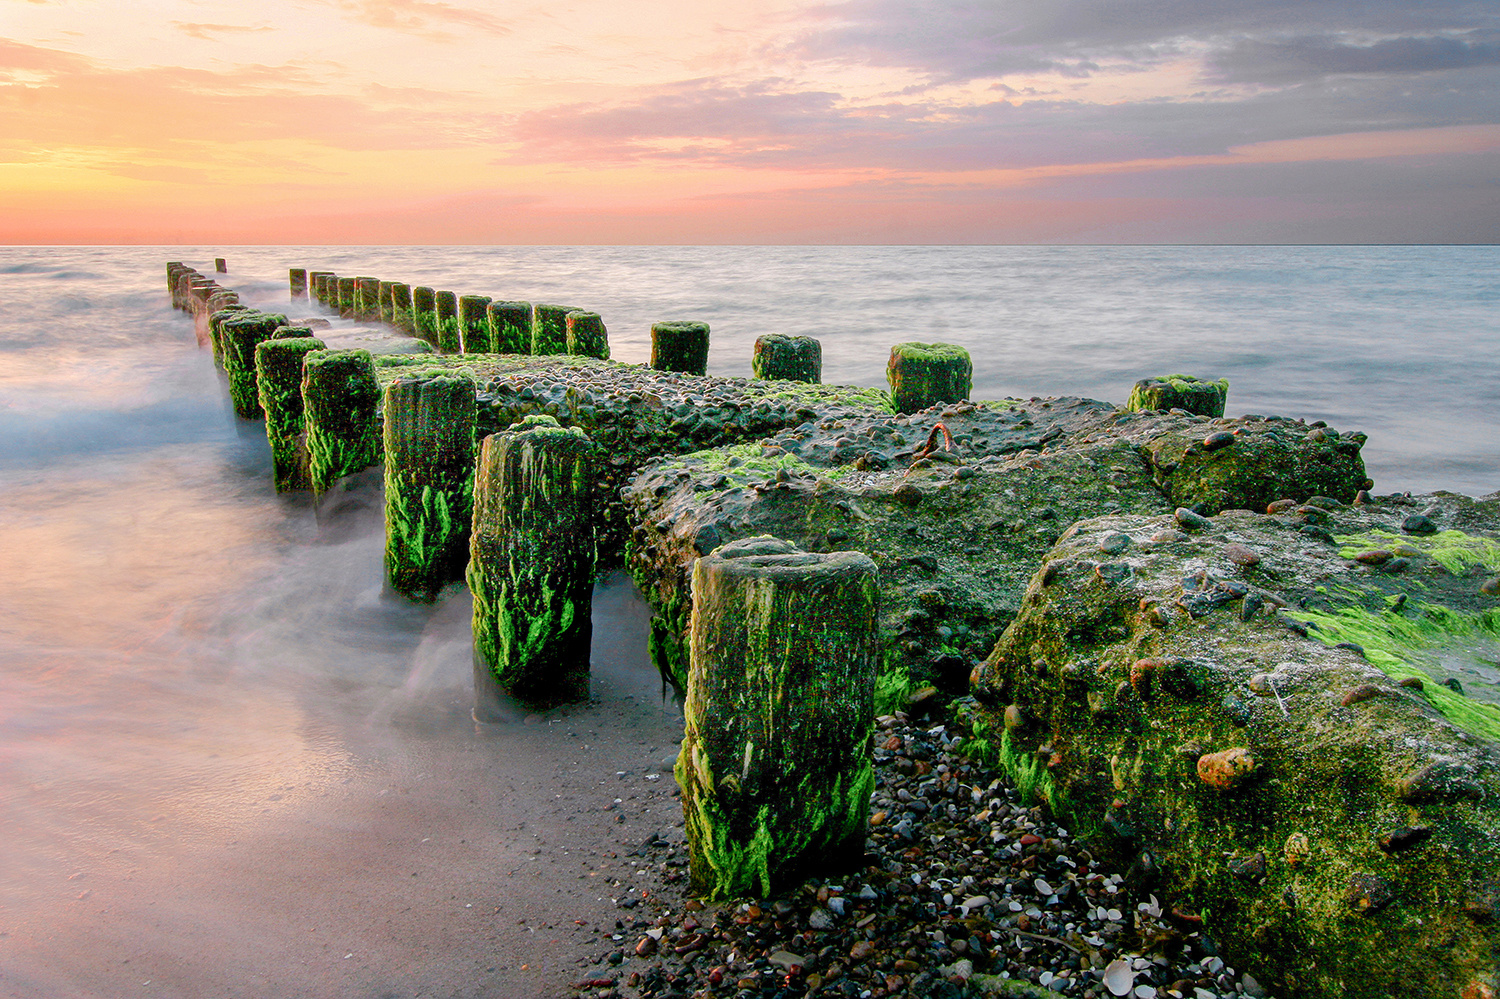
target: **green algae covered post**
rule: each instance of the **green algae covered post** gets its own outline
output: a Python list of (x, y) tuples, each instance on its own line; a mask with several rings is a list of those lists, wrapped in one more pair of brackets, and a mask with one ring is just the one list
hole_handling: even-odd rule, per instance
[(492, 341), (495, 352), (509, 354), (530, 354), (532, 346), (532, 306), (530, 302), (491, 301), (488, 307), (488, 316)]
[(434, 294), (434, 304), (436, 315), (437, 346), (440, 353), (449, 354), (461, 352), (462, 346), (461, 328), (458, 315), (458, 296), (452, 291), (437, 290)]
[(586, 356), (608, 361), (610, 354), (606, 328), (599, 313), (577, 310), (565, 314), (567, 354)]
[(574, 307), (546, 304), (534, 304), (533, 309), (532, 336), (531, 353), (537, 355), (550, 355), (566, 353), (566, 314), (575, 311)]
[(427, 370), (405, 375), (386, 386), (384, 397), (386, 568), (390, 588), (418, 602), (434, 602), (445, 583), (462, 579), (469, 552), (473, 494), (476, 408), (475, 383), (467, 376), (439, 370)]
[(289, 287), (291, 300), (299, 300), (308, 298), (308, 271), (304, 268), (289, 268)]
[(781, 894), (809, 875), (857, 869), (862, 861), (869, 801), (874, 782), (871, 754), (875, 684), (879, 660), (877, 566), (860, 552), (812, 553), (767, 535), (726, 544), (693, 563), (689, 674), (684, 736), (675, 771), (683, 799), (693, 892), (715, 898)]
[(374, 277), (362, 276), (354, 278), (355, 297), (354, 318), (360, 321), (369, 322), (380, 320), (379, 291), (380, 280)]
[(458, 298), (459, 321), (462, 353), (486, 353), (493, 352), (492, 338), (489, 325), (487, 308), (491, 301), (491, 297), (478, 295), (463, 295)]
[(439, 339), (438, 328), (438, 316), (435, 303), (435, 293), (432, 288), (424, 286), (414, 286), (412, 290), (412, 315), (415, 328), (414, 335), (437, 347)]
[(208, 342), (212, 349), (214, 362), (217, 367), (222, 369), (224, 365), (223, 358), (223, 341), (222, 326), (223, 322), (236, 315), (242, 313), (255, 311), (246, 306), (238, 304), (227, 305), (210, 314), (208, 321)]
[(217, 273), (227, 273), (227, 262), (226, 258), (215, 258), (215, 269)]
[(651, 328), (652, 349), (650, 367), (656, 370), (682, 372), (699, 375), (706, 374), (710, 327), (705, 321), (664, 321), (653, 324)]
[(328, 279), (337, 277), (332, 272), (322, 271), (309, 271), (307, 276), (309, 292), (313, 300), (326, 307), (329, 299), (328, 286)]
[(391, 324), (398, 329), (411, 335), (416, 335), (417, 329), (413, 314), (412, 288), (408, 283), (393, 282), (390, 290)]
[(893, 345), (888, 363), (887, 376), (894, 407), (899, 413), (913, 413), (939, 403), (961, 402), (969, 398), (972, 381), (972, 364), (969, 353), (963, 347), (951, 344), (906, 342)]
[(753, 349), (752, 370), (755, 377), (770, 380), (789, 380), (817, 384), (821, 382), (821, 346), (819, 341), (811, 337), (767, 334), (757, 338)]
[(533, 415), (513, 429), (484, 439), (474, 486), (473, 530), (467, 580), (474, 599), (473, 621), (476, 697), (481, 712), (491, 701), (490, 684), (529, 701), (556, 702), (582, 699), (588, 694), (592, 595), (596, 555), (595, 510), (595, 447), (579, 428), (563, 428), (551, 416)]
[(302, 388), (304, 358), (309, 354), (327, 348), (323, 341), (309, 336), (265, 340), (257, 345), (255, 354), (259, 399), (266, 416), (266, 427), (273, 463), (273, 476), (276, 492), (306, 489), (310, 485), (308, 455), (304, 434), (304, 408)]
[(1201, 380), (1193, 376), (1175, 374), (1154, 378), (1144, 379), (1136, 383), (1125, 406), (1126, 411), (1149, 411), (1179, 409), (1193, 414), (1219, 418), (1224, 414), (1229, 384), (1227, 378), (1215, 381)]
[(302, 389), (310, 485), (316, 494), (322, 495), (340, 478), (378, 464), (381, 459), (381, 437), (378, 410), (380, 391), (372, 355), (364, 349), (319, 351), (309, 354), (304, 359)]
[(394, 325), (394, 316), (391, 292), (394, 282), (382, 280), (377, 283), (377, 307), (380, 321), (387, 325)]
[(338, 277), (337, 282), (337, 308), (341, 318), (354, 318), (356, 314), (356, 278), (350, 277)]
[(248, 311), (231, 315), (220, 324), (224, 369), (228, 377), (230, 396), (237, 416), (247, 419), (259, 418), (262, 414), (258, 391), (255, 361), (256, 346), (263, 341), (271, 339), (278, 328), (288, 324), (285, 315)]

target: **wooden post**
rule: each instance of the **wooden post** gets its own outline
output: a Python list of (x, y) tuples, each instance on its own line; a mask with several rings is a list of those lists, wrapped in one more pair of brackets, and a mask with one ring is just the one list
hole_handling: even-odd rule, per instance
[(227, 273), (227, 262), (225, 258), (215, 258), (215, 269), (217, 273)]
[(354, 319), (364, 322), (372, 322), (380, 320), (379, 291), (379, 279), (374, 277), (356, 277), (354, 281), (355, 295)]
[(222, 326), (223, 322), (235, 315), (241, 313), (255, 311), (246, 306), (238, 304), (234, 304), (225, 306), (209, 315), (208, 324), (209, 329), (208, 342), (212, 349), (214, 364), (220, 369), (224, 368), (223, 353), (223, 337)]
[(753, 348), (752, 371), (756, 378), (772, 380), (789, 380), (817, 384), (821, 382), (821, 346), (819, 341), (811, 337), (767, 334), (757, 338)]
[(878, 567), (860, 552), (811, 553), (763, 535), (724, 545), (693, 563), (689, 674), (683, 742), (675, 773), (682, 790), (693, 892), (716, 898), (780, 894), (809, 875), (857, 869), (862, 861), (869, 801), (874, 782), (871, 753), (875, 683), (880, 657)]
[(492, 343), (496, 352), (510, 354), (530, 354), (532, 343), (532, 304), (525, 302), (491, 301), (488, 307), (488, 316)]
[(273, 480), (278, 493), (310, 486), (308, 452), (304, 435), (303, 362), (307, 355), (327, 348), (323, 341), (309, 336), (269, 339), (258, 344), (255, 353), (259, 399), (266, 416), (266, 429), (273, 462)]
[(339, 478), (378, 464), (381, 459), (381, 436), (378, 406), (381, 397), (373, 359), (368, 350), (324, 350), (308, 354), (304, 360), (302, 388), (310, 484), (316, 494), (323, 495)]
[(650, 367), (656, 370), (684, 372), (699, 375), (706, 374), (710, 327), (706, 322), (692, 321), (665, 321), (653, 324), (651, 328), (652, 348)]
[(337, 306), (340, 317), (345, 318), (354, 318), (356, 314), (356, 279), (352, 277), (338, 277), (337, 282), (337, 289), (338, 293)]
[(568, 312), (575, 311), (572, 307), (546, 304), (537, 304), (533, 306), (532, 341), (531, 353), (537, 355), (549, 355), (566, 353), (566, 316)]
[(438, 319), (435, 303), (435, 292), (431, 287), (417, 286), (412, 288), (412, 310), (415, 327), (414, 335), (435, 346), (439, 344)]
[(463, 295), (458, 300), (459, 322), (461, 338), (461, 348), (463, 353), (489, 353), (494, 351), (488, 319), (488, 306), (491, 301), (491, 297), (478, 295)]
[(386, 386), (384, 401), (386, 559), (387, 580), (393, 590), (419, 602), (434, 602), (446, 582), (463, 579), (469, 551), (473, 495), (476, 407), (475, 384), (469, 377), (442, 371), (425, 371), (402, 377)]
[(913, 413), (939, 403), (961, 402), (968, 399), (972, 381), (972, 364), (967, 350), (957, 345), (907, 342), (894, 345), (888, 362), (887, 375), (894, 408), (900, 413)]
[(394, 316), (391, 292), (394, 282), (382, 280), (377, 283), (377, 308), (380, 321), (387, 325), (394, 325)]
[(309, 286), (313, 297), (320, 305), (327, 307), (329, 303), (328, 281), (331, 277), (336, 280), (336, 276), (332, 272), (322, 271), (310, 271), (308, 275)]
[(392, 325), (409, 335), (415, 335), (416, 329), (413, 313), (412, 289), (408, 283), (395, 282), (391, 284), (390, 297), (392, 316)]
[(1151, 411), (1181, 409), (1193, 414), (1218, 418), (1224, 415), (1229, 385), (1228, 380), (1208, 381), (1188, 375), (1175, 374), (1161, 377), (1144, 379), (1136, 383), (1124, 409)]
[(434, 295), (437, 323), (437, 346), (440, 353), (448, 354), (459, 353), (462, 349), (461, 329), (458, 318), (457, 295), (451, 291), (437, 290)]
[(305, 268), (289, 268), (289, 281), (290, 299), (295, 300), (305, 300), (308, 296), (307, 291), (308, 273)]
[(566, 337), (567, 353), (598, 358), (605, 360), (609, 359), (610, 353), (606, 328), (599, 313), (583, 311), (572, 311), (566, 314)]
[(592, 595), (596, 555), (594, 446), (579, 428), (563, 429), (552, 416), (528, 416), (516, 429), (485, 438), (474, 485), (473, 529), (467, 578), (474, 600), (473, 623), (477, 707), (481, 712), (494, 701), (487, 687), (493, 685), (525, 700), (552, 702), (583, 699), (588, 694)]
[(277, 328), (288, 325), (285, 315), (250, 311), (232, 315), (220, 324), (224, 368), (228, 377), (230, 396), (237, 416), (247, 419), (256, 419), (263, 415), (259, 398), (255, 361), (255, 351), (258, 344), (272, 338)]

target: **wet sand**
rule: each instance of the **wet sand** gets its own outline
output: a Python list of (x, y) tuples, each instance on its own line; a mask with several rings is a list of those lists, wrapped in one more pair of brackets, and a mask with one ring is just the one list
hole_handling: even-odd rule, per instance
[[(11, 624), (0, 693), (0, 841), (0, 997), (552, 996), (566, 994), (599, 930), (613, 927), (621, 894), (650, 884), (628, 854), (653, 833), (681, 821), (669, 767), (682, 721), (645, 657), (647, 609), (626, 578), (609, 576), (596, 589), (592, 700), (541, 714), (517, 706), (501, 724), (473, 722), (468, 597), (459, 587), (437, 609), (415, 608), (378, 591), (380, 546), (372, 486), (356, 486), (319, 519), (293, 505), (281, 518), (259, 498), (172, 492), (177, 515), (222, 504), (188, 540), (165, 532), (155, 553), (111, 516), (122, 488), (152, 515), (173, 516), (118, 480), (98, 501), (97, 533), (69, 519), (70, 539), (47, 535), (48, 512), (36, 514), (34, 528), (80, 558), (12, 592), (5, 612), (44, 617), (47, 628)], [(275, 543), (250, 540), (243, 563), (223, 558), (240, 540), (214, 531), (254, 506)], [(179, 569), (185, 559), (205, 570), (164, 593), (162, 580), (142, 577), (137, 599), (126, 580), (164, 556)], [(99, 641), (84, 619), (123, 606), (108, 642)], [(89, 595), (89, 567), (107, 566), (111, 592)], [(7, 504), (0, 521), (22, 524), (17, 504)], [(14, 552), (0, 570), (27, 568)]]

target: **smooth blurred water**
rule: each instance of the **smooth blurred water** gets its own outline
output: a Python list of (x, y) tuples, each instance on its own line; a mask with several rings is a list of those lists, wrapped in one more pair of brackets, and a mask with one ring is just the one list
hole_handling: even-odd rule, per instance
[[(317, 307), (288, 303), (287, 268), (328, 269), (505, 298), (573, 305), (603, 314), (616, 360), (645, 362), (652, 321), (701, 318), (712, 324), (711, 372), (747, 376), (754, 338), (773, 331), (822, 339), (825, 381), (881, 386), (890, 344), (905, 340), (958, 342), (975, 358), (975, 398), (1069, 394), (1122, 402), (1137, 378), (1177, 371), (1231, 380), (1229, 412), (1299, 416), (1370, 434), (1364, 457), (1378, 491), (1447, 489), (1481, 495), (1500, 488), (1495, 352), (1500, 346), (1498, 247), (46, 247), (0, 248), (0, 843), (0, 984), (16, 994), (116, 995), (127, 982), (100, 969), (146, 938), (159, 968), (207, 940), (256, 928), (221, 962), (237, 976), (264, 952), (307, 957), (277, 931), (276, 872), (285, 859), (336, 857), (350, 828), (315, 816), (365, 813), (401, 774), (431, 791), (432, 775), (513, 765), (513, 743), (477, 738), (468, 720), (468, 610), (461, 593), (433, 610), (382, 595), (378, 482), (356, 484), (325, 510), (272, 493), (263, 427), (234, 420), (220, 376), (165, 292), (165, 261), (182, 260), (208, 272), (220, 254), (232, 268), (222, 280), (254, 305), (313, 315)], [(677, 721), (644, 661), (644, 619), (634, 598), (619, 587), (606, 592), (612, 667), (595, 660), (601, 703), (665, 751)], [(272, 811), (300, 817), (276, 829), (278, 848), (219, 883), (210, 863), (170, 924), (133, 937), (117, 924), (139, 920), (211, 844), (266, 841)], [(206, 916), (221, 895), (237, 903), (234, 928)], [(390, 976), (418, 958), (397, 952), (369, 974)], [(353, 994), (331, 970), (328, 994)], [(461, 870), (461, 849), (442, 862)], [(195, 995), (192, 978), (172, 994)]]

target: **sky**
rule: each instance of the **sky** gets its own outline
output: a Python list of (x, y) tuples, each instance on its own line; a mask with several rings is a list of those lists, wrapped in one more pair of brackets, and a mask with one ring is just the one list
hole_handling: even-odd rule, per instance
[(189, 244), (1312, 243), (1494, 242), (1500, 230), (1500, 2), (1493, 0), (856, 0), (822, 3), (787, 0), (561, 0), (545, 4), (444, 0), (0, 0), (0, 242)]

